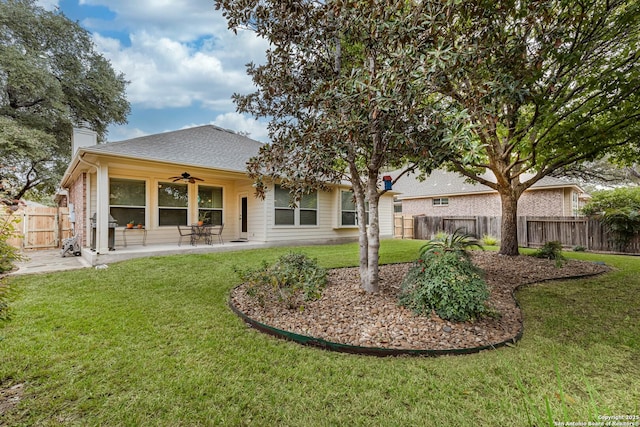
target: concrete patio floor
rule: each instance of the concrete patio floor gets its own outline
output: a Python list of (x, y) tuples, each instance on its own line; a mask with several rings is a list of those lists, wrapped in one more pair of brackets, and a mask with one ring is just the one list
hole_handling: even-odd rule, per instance
[(218, 252), (246, 249), (264, 248), (266, 244), (246, 242), (226, 242), (222, 245), (205, 245), (191, 246), (187, 244), (182, 246), (172, 245), (154, 245), (125, 247), (118, 247), (106, 254), (98, 254), (88, 249), (82, 249), (82, 256), (74, 256), (69, 254), (62, 258), (60, 249), (24, 251), (25, 260), (16, 263), (17, 270), (11, 271), (10, 275), (45, 273), (91, 267), (102, 264), (108, 264), (134, 258), (182, 254)]
[[(82, 256), (74, 256), (69, 254), (62, 258), (60, 249), (24, 251), (25, 260), (16, 263), (17, 270), (12, 271), (9, 275), (36, 274), (85, 268), (143, 257), (185, 254), (196, 254), (264, 248), (276, 246), (291, 246), (292, 242), (283, 242), (272, 244), (244, 241), (239, 242), (230, 241), (223, 244), (200, 244), (194, 247), (188, 244), (180, 246), (176, 244), (152, 245), (136, 245), (125, 248), (117, 246), (114, 250), (104, 254), (99, 254), (86, 248), (82, 248)], [(296, 245), (301, 243), (292, 243)]]

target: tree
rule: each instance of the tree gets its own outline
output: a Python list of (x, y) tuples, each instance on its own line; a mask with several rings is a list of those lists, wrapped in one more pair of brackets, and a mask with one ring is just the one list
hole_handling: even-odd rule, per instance
[[(272, 144), (264, 146), (248, 166), (251, 177), (256, 181), (257, 194), (263, 198), (270, 182), (276, 182), (291, 191), (293, 204), (309, 191), (328, 188), (329, 183), (349, 182), (353, 190), (358, 217), (361, 285), (367, 292), (378, 290), (379, 215), (378, 202), (384, 191), (379, 188), (381, 171), (388, 167), (405, 167), (400, 175), (419, 168), (428, 171), (446, 159), (455, 147), (467, 140), (466, 127), (459, 125), (464, 114), (441, 97), (429, 94), (413, 72), (418, 43), (428, 44), (431, 24), (417, 28), (410, 12), (417, 5), (409, 1), (304, 1), (216, 0), (216, 9), (222, 9), (231, 29), (249, 28), (272, 43), (264, 65), (249, 64), (248, 71), (259, 90), (249, 95), (233, 95), (239, 111), (270, 118), (269, 129)], [(434, 23), (445, 19), (442, 9), (433, 15)], [(415, 37), (420, 30), (424, 37)]]
[[(500, 254), (518, 255), (517, 224), (518, 200), (524, 191), (545, 176), (566, 167), (598, 159), (610, 152), (627, 159), (637, 159), (640, 139), (640, 50), (638, 34), (640, 30), (640, 6), (637, 1), (619, 0), (502, 0), (463, 0), (451, 4), (451, 18), (439, 28), (436, 44), (439, 49), (424, 51), (425, 83), (437, 82), (436, 91), (448, 97), (457, 108), (467, 110), (477, 144), (473, 161), (452, 160), (450, 168), (499, 192), (502, 203), (502, 236)], [(488, 169), (496, 176), (496, 183), (485, 179), (480, 174)], [(431, 69), (435, 57), (443, 58), (443, 67)], [(423, 9), (423, 19), (429, 19), (428, 9)], [(524, 180), (523, 173), (533, 173), (532, 177)]]
[(592, 198), (585, 206), (582, 211), (586, 215), (600, 219), (609, 229), (612, 233), (614, 242), (620, 251), (624, 251), (631, 240), (635, 236), (640, 232), (640, 188), (636, 187), (624, 187), (611, 190), (606, 190), (595, 192)]
[(7, 0), (0, 3), (0, 179), (6, 183), (10, 200), (19, 199), (29, 191), (50, 191), (55, 187), (70, 158), (70, 140), (73, 127), (83, 125), (90, 127), (98, 133), (100, 140), (104, 139), (109, 124), (125, 122), (130, 108), (125, 96), (126, 82), (122, 74), (116, 74), (108, 60), (96, 52), (89, 33), (58, 11), (51, 12), (37, 6), (33, 0)]

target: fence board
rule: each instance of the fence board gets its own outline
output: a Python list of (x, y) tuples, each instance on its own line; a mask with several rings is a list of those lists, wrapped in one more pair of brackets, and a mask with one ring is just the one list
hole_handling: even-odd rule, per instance
[[(635, 236), (626, 247), (622, 248), (615, 244), (615, 240), (606, 226), (596, 219), (581, 217), (523, 217), (518, 217), (518, 240), (521, 247), (539, 247), (550, 241), (560, 241), (563, 246), (568, 247), (581, 246), (589, 250), (607, 252), (640, 253), (640, 236)], [(501, 239), (501, 217), (441, 217), (420, 215), (414, 217), (414, 239), (433, 239), (437, 233), (444, 231), (449, 233), (461, 227), (468, 233), (480, 238), (486, 235)]]
[(13, 217), (19, 219), (19, 223), (15, 225), (18, 232), (17, 237), (7, 240), (10, 245), (23, 249), (47, 249), (60, 247), (62, 239), (72, 236), (72, 229), (69, 221), (68, 208), (55, 208), (36, 206), (29, 206), (21, 208), (13, 214)]

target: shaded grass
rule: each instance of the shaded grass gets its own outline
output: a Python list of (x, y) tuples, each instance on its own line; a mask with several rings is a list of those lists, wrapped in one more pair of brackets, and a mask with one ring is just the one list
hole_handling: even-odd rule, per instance
[[(10, 283), (17, 295), (13, 303), (13, 320), (0, 326), (0, 389), (24, 382), (24, 395), (18, 406), (0, 416), (0, 424), (15, 425), (362, 425), (503, 426), (546, 425), (550, 421), (597, 421), (598, 415), (638, 414), (640, 366), (640, 258), (567, 252), (568, 257), (607, 262), (618, 270), (592, 279), (548, 283), (527, 287), (517, 294), (525, 313), (525, 336), (515, 347), (465, 356), (430, 358), (378, 358), (331, 353), (271, 338), (246, 327), (227, 307), (228, 291), (239, 282), (232, 267), (257, 265), (263, 259), (273, 261), (290, 249), (279, 248), (229, 253), (147, 258), (115, 264), (104, 270), (92, 269), (16, 278)], [(298, 248), (328, 268), (357, 265), (357, 244)], [(413, 260), (422, 241), (383, 241), (380, 260), (385, 263)]]

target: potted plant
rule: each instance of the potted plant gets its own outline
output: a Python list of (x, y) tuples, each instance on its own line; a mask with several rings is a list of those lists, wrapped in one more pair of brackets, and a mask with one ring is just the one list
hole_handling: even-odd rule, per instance
[(139, 223), (138, 225), (137, 223), (137, 227), (138, 229), (142, 229), (144, 228), (144, 224)]
[(130, 220), (126, 225), (126, 226), (128, 229), (132, 229), (134, 226), (135, 222), (134, 220)]
[(206, 220), (207, 219), (207, 215), (206, 212), (202, 212), (199, 214), (198, 221), (198, 226), (202, 226)]

